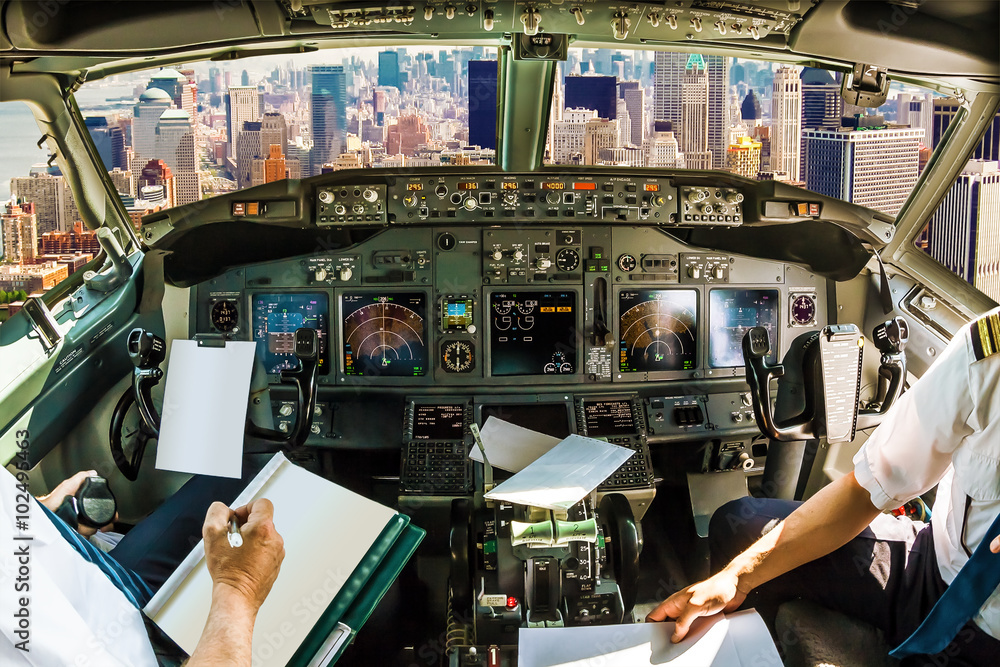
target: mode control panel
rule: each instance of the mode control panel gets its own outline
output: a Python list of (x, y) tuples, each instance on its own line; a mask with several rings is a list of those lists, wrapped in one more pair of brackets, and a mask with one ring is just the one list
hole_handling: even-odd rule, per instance
[(737, 226), (743, 223), (743, 215), (742, 204), (745, 196), (737, 189), (705, 186), (684, 186), (679, 189), (680, 208), (678, 222), (683, 224), (698, 223), (706, 223), (727, 226)]
[(338, 185), (322, 187), (316, 191), (316, 221), (319, 226), (349, 223), (386, 223), (386, 184), (370, 184), (368, 185)]

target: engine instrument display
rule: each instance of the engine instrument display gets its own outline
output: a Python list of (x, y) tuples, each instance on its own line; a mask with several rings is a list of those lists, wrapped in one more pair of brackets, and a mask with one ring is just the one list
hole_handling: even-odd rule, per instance
[(774, 344), (767, 359), (772, 364), (777, 362), (778, 291), (771, 289), (714, 289), (709, 294), (709, 321), (711, 329), (709, 343), (709, 365), (715, 368), (726, 367), (741, 367), (745, 364), (742, 349), (742, 339), (747, 330), (756, 326), (765, 327), (768, 331), (770, 339)]
[(462, 440), (464, 436), (465, 412), (465, 406), (461, 404), (435, 405), (428, 405), (418, 404), (413, 407), (413, 416), (412, 439), (417, 440)]
[(576, 306), (576, 293), (569, 291), (525, 291), (521, 292), (494, 292), (490, 297), (491, 372), (493, 376), (572, 374), (577, 373)]
[(328, 326), (329, 308), (327, 295), (323, 293), (257, 293), (252, 297), (253, 311), (252, 316), (253, 338), (257, 345), (257, 353), (268, 373), (274, 374), (298, 368), (299, 364), (293, 353), (295, 330), (306, 327), (315, 329), (318, 333), (319, 343), (318, 374), (327, 373), (328, 345)]
[(427, 369), (427, 351), (425, 326), (426, 298), (423, 293), (394, 293), (345, 294), (342, 298), (343, 366), (345, 375), (358, 376), (423, 376)]
[(654, 290), (622, 290), (619, 294), (619, 371), (624, 372), (651, 372), (689, 370), (697, 367), (698, 316), (697, 311), (697, 292), (693, 290)]
[(587, 435), (591, 437), (597, 437), (616, 436), (634, 434), (636, 430), (630, 400), (601, 400), (599, 401), (584, 401), (583, 406)]

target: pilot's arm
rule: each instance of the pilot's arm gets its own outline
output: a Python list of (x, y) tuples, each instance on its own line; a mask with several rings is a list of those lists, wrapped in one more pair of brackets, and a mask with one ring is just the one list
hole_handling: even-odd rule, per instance
[(207, 565), (212, 578), (213, 586), (211, 607), (204, 631), (187, 665), (191, 667), (202, 665), (218, 666), (222, 665), (249, 666), (251, 662), (251, 643), (256, 615), (277, 577), (284, 554), (283, 540), (273, 525), (273, 506), (269, 500), (259, 499), (246, 506), (234, 510), (244, 541), (241, 547), (231, 548), (227, 535), (231, 511), (224, 503), (216, 502), (209, 508), (203, 529)]
[[(897, 507), (932, 488), (947, 473), (955, 447), (977, 430), (971, 426), (977, 397), (970, 395), (968, 333), (963, 330), (918, 382), (901, 397), (855, 457), (855, 470), (825, 487), (711, 578), (678, 591), (646, 616), (649, 621), (677, 620), (672, 641), (681, 641), (696, 617), (737, 609), (752, 589), (807, 562), (831, 553), (859, 534), (881, 511)], [(1000, 537), (993, 536), (990, 549), (1000, 553)]]
[(880, 513), (872, 504), (868, 491), (859, 484), (852, 472), (825, 487), (715, 575), (705, 581), (686, 587), (665, 600), (647, 616), (647, 621), (676, 620), (672, 641), (677, 642), (685, 637), (694, 619), (724, 611), (735, 611), (753, 588), (803, 564), (825, 555), (844, 545), (858, 534)]

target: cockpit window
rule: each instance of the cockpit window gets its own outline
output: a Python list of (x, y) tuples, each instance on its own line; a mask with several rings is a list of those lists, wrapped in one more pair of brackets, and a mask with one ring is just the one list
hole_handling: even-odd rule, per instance
[(568, 60), (558, 65), (548, 132), (547, 163), (724, 170), (756, 180), (777, 180), (895, 215), (909, 196), (939, 137), (934, 124), (944, 99), (924, 89), (893, 83), (887, 104), (873, 110), (849, 105), (840, 96), (839, 72), (713, 55), (659, 51), (595, 49), (570, 49)]
[(135, 219), (156, 210), (286, 178), (297, 179), (341, 169), (487, 165), (495, 163), (497, 67), (496, 50), (483, 47), (423, 47), (320, 52), (296, 59), (280, 56), (252, 58), (233, 63), (197, 63), (115, 76), (85, 85), (75, 96), (99, 152), (127, 208)]
[(41, 134), (30, 109), (24, 102), (0, 102), (0, 124), (4, 159), (0, 161), (0, 324), (16, 313), (29, 296), (43, 296), (83, 269), (101, 250), (96, 233), (85, 228), (70, 187), (55, 161), (51, 161), (48, 151), (37, 146)]

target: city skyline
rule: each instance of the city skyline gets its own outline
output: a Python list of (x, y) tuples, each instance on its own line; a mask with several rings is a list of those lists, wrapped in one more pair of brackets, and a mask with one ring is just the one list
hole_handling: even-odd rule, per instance
[[(104, 101), (113, 108), (102, 111), (99, 104), (84, 106), (87, 128), (134, 222), (154, 210), (284, 178), (300, 178), (345, 168), (493, 164), (496, 146), (496, 53), (481, 47), (435, 49), (366, 49), (342, 58), (340, 64), (275, 57), (241, 65), (202, 63), (114, 78), (106, 85), (131, 86), (131, 94)], [(894, 214), (906, 199), (935, 142), (958, 109), (944, 98), (911, 88), (898, 89), (883, 108), (865, 111), (842, 103), (835, 77), (822, 70), (693, 54), (572, 49), (566, 62), (559, 63), (546, 149), (547, 163), (728, 170), (748, 178), (782, 180)], [(18, 202), (36, 199), (39, 233), (70, 230), (78, 217), (69, 191), (57, 170), (34, 168), (34, 172), (9, 179)], [(977, 154), (995, 159), (998, 130), (993, 130)], [(833, 182), (846, 165), (856, 174), (853, 182)]]

